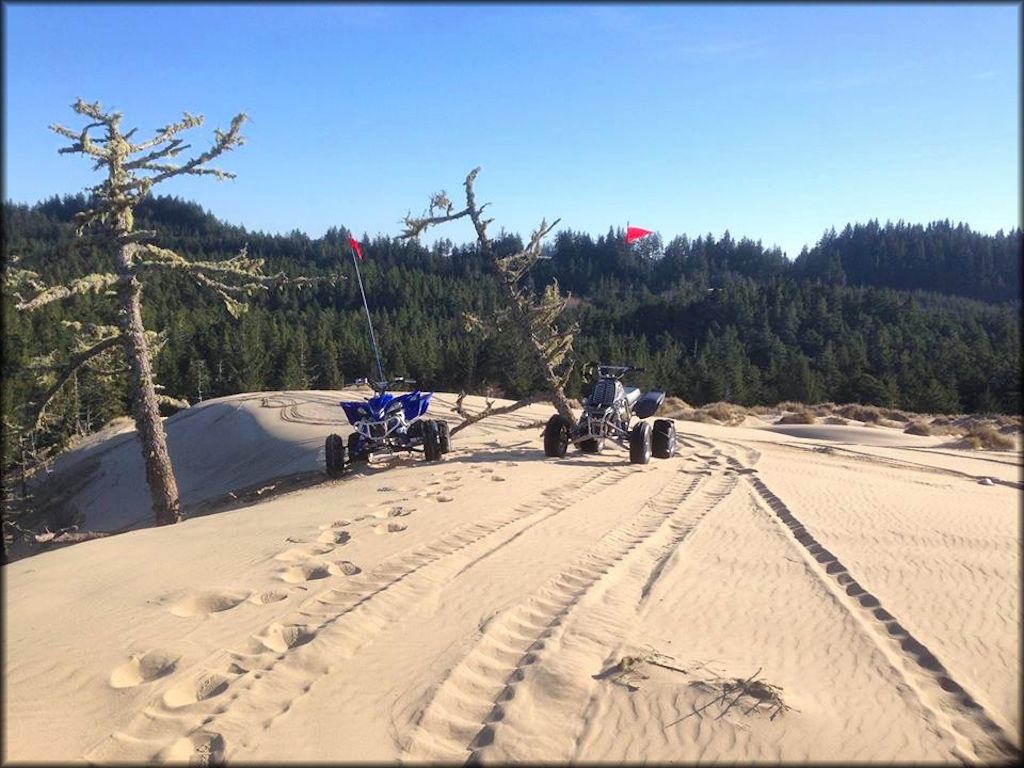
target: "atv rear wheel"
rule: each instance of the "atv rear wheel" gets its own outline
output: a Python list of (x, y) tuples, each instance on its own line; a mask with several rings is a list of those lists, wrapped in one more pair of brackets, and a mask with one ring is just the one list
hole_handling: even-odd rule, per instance
[(676, 433), (674, 421), (667, 419), (656, 419), (653, 424), (652, 447), (652, 453), (654, 457), (661, 459), (671, 458), (675, 454), (677, 447)]
[(442, 455), (451, 451), (450, 425), (447, 421), (438, 419), (436, 423), (438, 427), (438, 431), (440, 451)]
[(544, 430), (544, 450), (546, 456), (560, 458), (565, 456), (570, 438), (570, 424), (561, 414), (554, 414), (547, 423)]
[(424, 454), (427, 461), (432, 462), (439, 461), (442, 455), (438, 425), (436, 421), (430, 420), (424, 420), (422, 429)]
[(652, 453), (652, 428), (649, 422), (641, 421), (634, 427), (630, 433), (629, 445), (630, 455), (630, 462), (636, 464), (645, 464), (649, 463)]
[(336, 434), (331, 434), (326, 438), (325, 445), (325, 455), (326, 471), (328, 475), (333, 478), (339, 477), (343, 474), (346, 461), (346, 447), (344, 442), (340, 436)]

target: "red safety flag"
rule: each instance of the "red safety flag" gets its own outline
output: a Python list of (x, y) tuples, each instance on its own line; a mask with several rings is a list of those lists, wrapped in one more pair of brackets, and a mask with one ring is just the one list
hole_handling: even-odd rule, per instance
[(653, 231), (648, 230), (637, 227), (627, 226), (626, 243), (628, 244), (632, 242), (632, 241), (653, 233)]
[(352, 248), (356, 254), (360, 262), (364, 261), (363, 260), (363, 256), (359, 242), (354, 238), (350, 237), (349, 242)]

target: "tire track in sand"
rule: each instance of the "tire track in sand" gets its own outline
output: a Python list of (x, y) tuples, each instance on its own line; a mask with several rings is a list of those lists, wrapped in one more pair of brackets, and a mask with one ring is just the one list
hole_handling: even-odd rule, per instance
[[(747, 475), (747, 479), (760, 499), (789, 531), (816, 574), (839, 597), (839, 602), (853, 615), (918, 698), (927, 717), (953, 740), (956, 757), (966, 762), (979, 763), (1012, 761), (1021, 759), (1021, 751), (1008, 736), (1006, 727), (997, 724), (971, 694), (958, 682), (932, 651), (911, 634), (877, 598), (865, 589), (836, 555), (822, 546), (779, 497), (774, 494), (759, 477)], [(743, 469), (738, 461), (730, 460), (737, 470)]]
[[(453, 762), (478, 761), (494, 740), (507, 703), (516, 696), (516, 688), (532, 665), (543, 659), (546, 642), (555, 635), (584, 597), (606, 582), (610, 574), (630, 571), (629, 556), (661, 534), (668, 542), (649, 556), (655, 563), (641, 572), (647, 585), (658, 577), (650, 575), (667, 549), (674, 552), (703, 516), (738, 483), (736, 477), (719, 477), (698, 496), (703, 503), (686, 503), (696, 490), (710, 481), (704, 472), (696, 476), (681, 469), (661, 489), (645, 501), (639, 513), (606, 533), (599, 541), (524, 600), (488, 624), (482, 638), (442, 682), (419, 717), (416, 729), (403, 751), (403, 762)], [(640, 592), (645, 584), (626, 574), (627, 587)]]
[(475, 560), (500, 547), (526, 529), (540, 523), (607, 486), (615, 485), (633, 473), (633, 467), (596, 468), (570, 482), (541, 492), (531, 500), (457, 528), (430, 543), (387, 559), (376, 567), (348, 578), (345, 586), (328, 589), (310, 597), (296, 609), (275, 618), (265, 628), (249, 637), (240, 651), (225, 647), (184, 671), (122, 730), (115, 731), (84, 756), (89, 762), (224, 762), (231, 745), (246, 742), (253, 730), (264, 730), (328, 671), (331, 659), (350, 657), (430, 593), (440, 590), (447, 574), (459, 571)]

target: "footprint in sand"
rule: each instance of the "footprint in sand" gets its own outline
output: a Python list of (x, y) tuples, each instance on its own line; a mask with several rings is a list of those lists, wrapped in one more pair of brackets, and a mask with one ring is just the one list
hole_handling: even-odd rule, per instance
[(279, 590), (271, 590), (255, 593), (247, 599), (249, 602), (257, 605), (266, 605), (286, 599), (289, 593)]
[(255, 639), (268, 649), (275, 652), (282, 653), (293, 647), (307, 643), (315, 637), (315, 633), (310, 627), (303, 625), (286, 625), (275, 623), (269, 626), (264, 632), (258, 635), (254, 635)]
[(169, 708), (179, 708), (191, 705), (222, 693), (228, 686), (228, 678), (215, 672), (205, 670), (190, 678), (179, 683), (170, 689), (164, 694), (163, 701)]
[(321, 562), (298, 565), (287, 569), (281, 573), (282, 580), (291, 583), (298, 583), (325, 578), (331, 575), (327, 564)]
[(395, 506), (387, 510), (379, 510), (373, 513), (373, 517), (380, 519), (391, 517), (397, 517), (408, 516), (413, 511), (412, 509), (399, 506)]
[(318, 541), (327, 544), (339, 545), (347, 543), (351, 538), (351, 533), (329, 529), (322, 532), (318, 537)]
[(178, 764), (203, 766), (224, 764), (225, 742), (221, 735), (211, 731), (199, 730), (177, 740), (167, 751), (165, 761), (170, 764)]
[(319, 528), (321, 530), (325, 530), (333, 528), (345, 527), (350, 525), (351, 521), (344, 519), (340, 519), (332, 522), (320, 525)]
[(438, 495), (435, 499), (439, 502), (445, 503), (454, 501), (454, 497), (447, 495)]
[(375, 533), (380, 534), (394, 533), (406, 530), (407, 526), (405, 524), (394, 522), (389, 523), (383, 523), (376, 526), (373, 529)]
[(492, 475), (490, 479), (495, 482), (503, 482), (507, 479), (503, 477), (498, 475)]
[(124, 688), (131, 687), (163, 677), (173, 671), (180, 656), (167, 651), (153, 650), (143, 654), (132, 655), (129, 661), (115, 669), (111, 674), (109, 681), (112, 688)]
[(219, 612), (233, 608), (250, 596), (251, 591), (225, 590), (210, 590), (189, 594), (175, 602), (170, 609), (171, 613), (180, 617), (189, 617)]
[(330, 564), (329, 569), (336, 575), (352, 576), (360, 573), (362, 569), (350, 561), (344, 560)]
[(312, 544), (307, 546), (291, 548), (274, 556), (276, 560), (287, 562), (299, 562), (314, 557), (322, 555), (332, 551), (333, 547), (322, 544)]

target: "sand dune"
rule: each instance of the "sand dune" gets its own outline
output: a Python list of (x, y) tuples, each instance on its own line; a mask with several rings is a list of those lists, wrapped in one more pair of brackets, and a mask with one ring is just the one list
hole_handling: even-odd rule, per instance
[[(153, 529), (137, 441), (131, 432), (97, 440), (62, 458), (57, 468), (90, 530), (127, 532), (24, 558), (5, 567), (4, 759), (53, 762), (516, 761), (694, 762), (809, 761), (987, 763), (1020, 755), (1020, 454), (950, 449), (948, 440), (853, 424), (725, 427), (679, 420), (680, 444), (676, 457), (633, 466), (621, 448), (545, 460), (537, 424), (553, 411), (543, 404), (483, 421), (454, 435), (452, 452), (433, 465), (416, 456), (378, 460), (334, 481), (322, 475), (324, 437), (349, 431), (336, 402), (352, 392), (288, 392), (243, 395), (212, 401), (165, 421), (188, 520), (177, 526)], [(437, 394), (431, 413), (454, 420), (452, 394)]]

